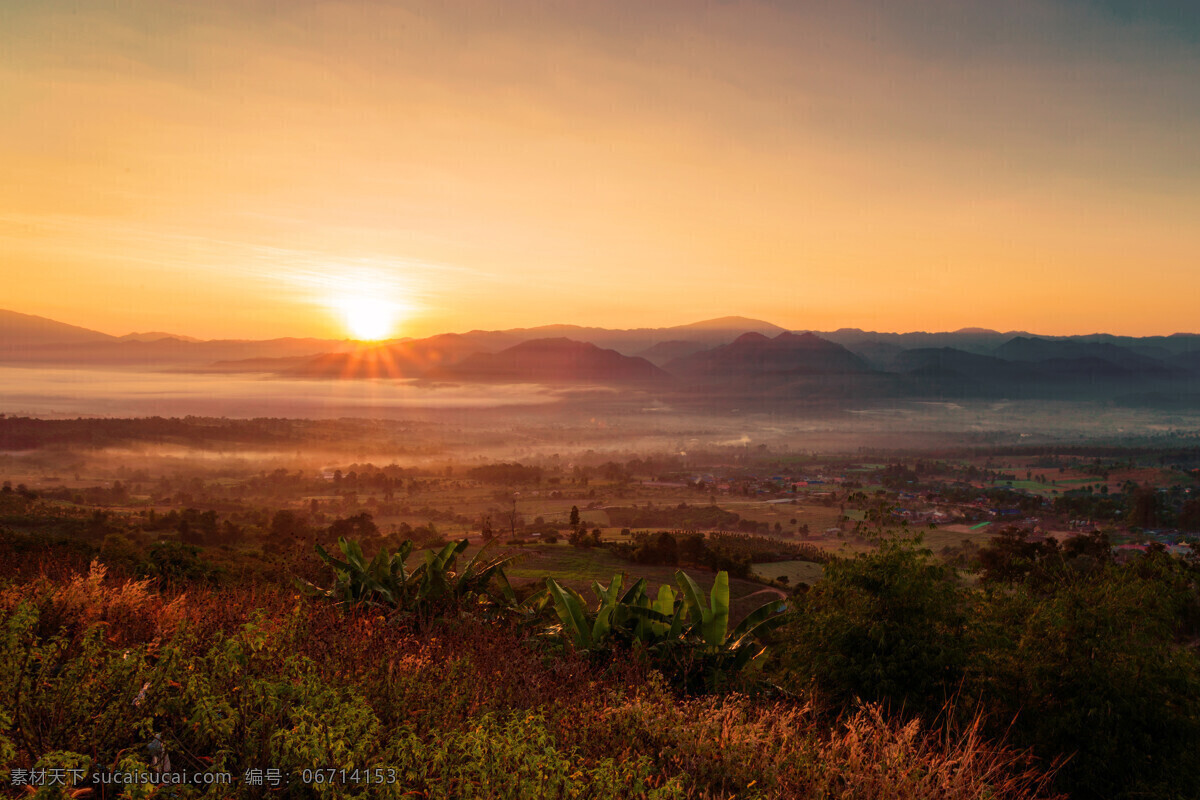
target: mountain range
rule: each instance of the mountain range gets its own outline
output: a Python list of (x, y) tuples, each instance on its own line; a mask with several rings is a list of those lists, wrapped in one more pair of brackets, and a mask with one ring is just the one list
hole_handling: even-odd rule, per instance
[(850, 329), (796, 332), (759, 320), (733, 316), (681, 326), (619, 330), (565, 325), (458, 333), (374, 343), (323, 339), (209, 340), (155, 333), (114, 336), (14, 311), (0, 311), (0, 364), (29, 366), (106, 367), (226, 373), (263, 373), (284, 378), (338, 380), (377, 378), (469, 383), (599, 384), (630, 387), (682, 397), (773, 403), (862, 401), (867, 399), (1030, 398), (1099, 399), (1152, 404), (1195, 397), (1200, 389), (1200, 334), (1130, 337), (1103, 334), (1051, 337), (1020, 331), (1003, 332), (974, 328), (950, 332), (881, 333)]

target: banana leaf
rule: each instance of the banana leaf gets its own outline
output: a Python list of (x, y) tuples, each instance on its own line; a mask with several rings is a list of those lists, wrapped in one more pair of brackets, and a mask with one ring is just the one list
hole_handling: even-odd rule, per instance
[(578, 594), (568, 588), (561, 587), (558, 583), (551, 578), (547, 578), (546, 583), (550, 596), (554, 603), (555, 609), (563, 625), (563, 630), (567, 632), (575, 645), (581, 649), (589, 649), (592, 645), (592, 630), (587, 621), (587, 617), (584, 605)]

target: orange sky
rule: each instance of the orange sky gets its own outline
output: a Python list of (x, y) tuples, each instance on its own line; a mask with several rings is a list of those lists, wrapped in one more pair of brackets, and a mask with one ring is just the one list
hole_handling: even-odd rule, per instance
[(94, 2), (7, 0), (0, 12), (0, 249), (4, 288), (0, 306), (114, 333), (156, 329), (204, 337), (345, 336), (344, 312), (368, 301), (396, 315), (395, 335), (564, 323), (626, 327), (673, 325), (734, 313), (797, 329), (949, 330), (969, 325), (1057, 334), (1103, 331), (1138, 335), (1200, 329), (1200, 13), (1178, 2), (921, 0), (886, 2), (335, 2), (242, 0)]

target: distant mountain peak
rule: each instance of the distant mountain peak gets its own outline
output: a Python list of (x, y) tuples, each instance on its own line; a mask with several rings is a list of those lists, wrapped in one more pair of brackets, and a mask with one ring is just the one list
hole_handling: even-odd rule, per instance
[(511, 350), (524, 350), (528, 351), (549, 350), (562, 350), (566, 351), (579, 350), (602, 350), (593, 343), (570, 339), (566, 337), (547, 337), (525, 341), (514, 346)]
[(25, 314), (9, 310), (0, 310), (0, 348), (6, 349), (11, 348), (51, 345), (68, 345), (117, 341), (116, 337), (89, 329), (60, 322), (40, 316)]
[(127, 334), (118, 338), (122, 341), (128, 341), (151, 342), (167, 339), (189, 342), (198, 342), (203, 340), (194, 337), (170, 333), (153, 331), (151, 332), (136, 332)]
[(794, 333), (785, 331), (772, 338), (756, 333), (747, 333), (728, 344), (673, 360), (665, 366), (669, 372), (684, 375), (729, 376), (757, 372), (812, 374), (837, 374), (868, 371), (865, 362), (841, 345), (824, 339), (811, 333)]
[(757, 332), (746, 332), (735, 339), (731, 344), (736, 345), (745, 345), (755, 343), (763, 343), (772, 341), (771, 338)]
[(786, 329), (765, 321), (739, 316), (726, 316), (683, 325), (675, 326), (671, 330), (747, 330), (781, 332)]
[(496, 353), (476, 353), (432, 377), (446, 376), (469, 380), (546, 383), (644, 383), (665, 380), (668, 375), (644, 358), (625, 356), (614, 350), (602, 348), (592, 343), (561, 337), (528, 340)]
[(773, 341), (784, 343), (810, 345), (816, 343), (831, 343), (811, 331), (794, 332), (786, 331), (773, 338)]

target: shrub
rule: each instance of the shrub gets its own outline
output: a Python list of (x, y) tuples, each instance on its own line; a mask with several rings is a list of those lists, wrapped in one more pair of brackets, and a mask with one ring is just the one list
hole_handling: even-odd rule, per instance
[(666, 781), (666, 786), (654, 787), (654, 762), (644, 755), (618, 760), (611, 758), (583, 760), (574, 748), (563, 748), (547, 725), (544, 714), (536, 713), (484, 714), (474, 720), (471, 727), (426, 739), (410, 728), (399, 731), (394, 744), (392, 762), (400, 772), (405, 791), (429, 798), (547, 798), (570, 797), (661, 800), (684, 797), (679, 777)]
[(971, 596), (957, 583), (953, 571), (933, 559), (930, 551), (919, 548), (919, 540), (883, 541), (878, 552), (828, 562), (823, 580), (803, 595), (796, 619), (784, 634), (787, 643), (783, 663), (793, 674), (787, 677), (802, 684), (811, 682), (840, 703), (848, 704), (856, 698), (930, 715), (939, 713), (964, 676), (967, 659), (965, 635)]
[(979, 621), (972, 684), (1001, 719), (1014, 719), (1012, 740), (1047, 756), (1071, 756), (1059, 775), (1059, 785), (1078, 798), (1141, 797), (1197, 797), (1200, 782), (1200, 663), (1195, 650), (1179, 643), (1180, 603), (1188, 603), (1188, 583), (1179, 564), (1164, 556), (1147, 558), (1139, 567), (1106, 567), (1090, 575), (1065, 575), (1048, 597), (1025, 588), (993, 594)]
[(815, 686), (838, 707), (851, 708), (857, 697), (918, 713), (927, 719), (985, 712), (988, 732), (1031, 750), (1046, 762), (1064, 761), (1055, 784), (1076, 798), (1197, 797), (1200, 789), (1200, 659), (1192, 645), (1200, 600), (1196, 567), (1156, 552), (1123, 566), (1109, 563), (1090, 539), (1062, 549), (1062, 558), (1026, 548), (1022, 538), (1009, 536), (993, 552), (1009, 554), (992, 562), (997, 567), (985, 592), (970, 591), (955, 581), (953, 571), (935, 562), (912, 541), (884, 542), (878, 552), (829, 563), (825, 580), (797, 599), (800, 607), (781, 660), (780, 680)]

